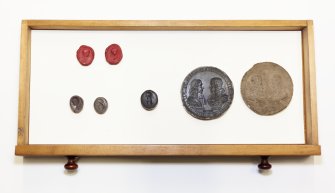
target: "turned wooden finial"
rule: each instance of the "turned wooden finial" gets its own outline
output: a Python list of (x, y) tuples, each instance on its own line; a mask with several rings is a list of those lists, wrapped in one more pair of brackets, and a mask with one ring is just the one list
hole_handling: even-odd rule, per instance
[(272, 166), (268, 161), (269, 156), (261, 156), (261, 161), (259, 165), (258, 166), (259, 169), (263, 170), (267, 170), (271, 169)]
[(64, 166), (65, 169), (68, 170), (75, 170), (79, 167), (78, 166), (76, 162), (78, 161), (79, 157), (75, 156), (67, 156), (68, 161)]

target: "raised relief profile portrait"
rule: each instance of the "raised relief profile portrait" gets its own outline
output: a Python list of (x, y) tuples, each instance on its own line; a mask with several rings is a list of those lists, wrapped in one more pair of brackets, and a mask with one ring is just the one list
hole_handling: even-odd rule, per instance
[(215, 77), (210, 80), (210, 94), (208, 98), (208, 103), (211, 107), (215, 108), (219, 108), (228, 100), (228, 96), (226, 93), (224, 88), (223, 87), (223, 82), (221, 78)]
[(203, 108), (205, 104), (205, 98), (203, 94), (203, 90), (204, 90), (202, 82), (200, 79), (195, 79), (191, 82), (188, 96), (187, 101), (187, 103), (191, 106), (195, 108)]
[(214, 67), (199, 67), (191, 72), (184, 80), (182, 86), (181, 92), (183, 105), (188, 113), (194, 117), (198, 119), (205, 120), (209, 120), (214, 119), (219, 117), (228, 110), (232, 102), (234, 93), (233, 85), (228, 75), (219, 69)]

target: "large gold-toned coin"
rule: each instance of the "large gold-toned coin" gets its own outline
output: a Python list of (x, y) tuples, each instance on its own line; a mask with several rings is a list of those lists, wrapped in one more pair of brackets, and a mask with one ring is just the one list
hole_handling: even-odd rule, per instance
[(249, 108), (256, 113), (260, 115), (273, 115), (280, 112), (286, 108), (289, 104), (292, 98), (293, 92), (293, 85), (291, 77), (285, 69), (279, 65), (271, 62), (256, 63), (250, 70), (246, 72), (242, 79), (241, 84), (241, 93), (244, 101)]

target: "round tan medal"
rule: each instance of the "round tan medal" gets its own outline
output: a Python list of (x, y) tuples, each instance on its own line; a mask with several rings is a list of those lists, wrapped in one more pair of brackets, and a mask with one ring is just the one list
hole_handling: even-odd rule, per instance
[(285, 109), (289, 104), (291, 100), (293, 93), (293, 85), (291, 77), (285, 69), (279, 65), (271, 62), (256, 63), (250, 70), (245, 73), (242, 79), (241, 84), (241, 93), (244, 101), (249, 108), (256, 113), (260, 115), (273, 115)]

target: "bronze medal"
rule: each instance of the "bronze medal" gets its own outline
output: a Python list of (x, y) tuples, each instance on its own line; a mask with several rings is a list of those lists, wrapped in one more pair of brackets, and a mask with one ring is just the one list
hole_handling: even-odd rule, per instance
[(201, 67), (194, 70), (189, 74), (186, 77), (183, 82), (181, 90), (182, 100), (184, 106), (188, 113), (196, 118), (204, 120), (209, 120), (214, 119), (219, 117), (228, 110), (231, 104), (233, 99), (234, 93), (233, 85), (228, 75), (219, 69), (214, 67)]

